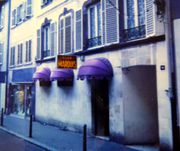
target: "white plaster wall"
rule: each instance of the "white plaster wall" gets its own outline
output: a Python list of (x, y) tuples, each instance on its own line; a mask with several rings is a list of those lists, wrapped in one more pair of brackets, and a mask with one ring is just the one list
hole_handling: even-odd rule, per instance
[[(169, 71), (167, 51), (166, 43), (164, 42), (160, 42), (156, 47), (156, 61), (157, 85), (158, 103), (158, 109), (159, 127), (159, 133), (160, 145), (169, 149), (170, 151), (172, 148), (172, 128), (171, 109), (170, 100), (165, 90), (168, 90), (170, 86), (169, 77)], [(165, 66), (165, 70), (160, 70), (160, 66), (163, 65)]]
[(179, 40), (180, 42), (180, 37), (179, 32), (180, 34), (180, 27), (179, 29), (180, 25), (180, 19), (176, 19), (175, 21), (174, 19), (174, 37), (175, 43), (174, 41), (175, 46), (176, 62), (176, 73), (177, 71), (176, 75), (177, 81), (176, 79), (177, 84), (176, 82), (177, 86), (177, 90), (178, 104), (178, 125), (180, 128), (180, 58), (179, 60), (180, 56), (180, 44)]

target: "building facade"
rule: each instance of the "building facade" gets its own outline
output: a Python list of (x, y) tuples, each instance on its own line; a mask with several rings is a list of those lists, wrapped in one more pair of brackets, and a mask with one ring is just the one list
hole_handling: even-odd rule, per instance
[(34, 83), (32, 79), (32, 74), (33, 74), (35, 70), (35, 66), (34, 62), (35, 54), (33, 50), (35, 41), (34, 43), (35, 22), (33, 2), (32, 0), (23, 0), (19, 1), (11, 1), (11, 10), (10, 31), (11, 35), (10, 38), (9, 61), (9, 65), (8, 90), (9, 95), (7, 98), (7, 103), (8, 113), (10, 113), (14, 115), (23, 116), (27, 116), (31, 113), (35, 114), (34, 113), (35, 107), (35, 87)]
[(5, 108), (5, 104), (6, 88), (6, 77), (5, 79), (7, 72), (7, 55), (6, 53), (8, 49), (8, 19), (9, 3), (8, 1), (4, 1), (0, 2), (0, 101), (0, 108)]
[[(169, 59), (169, 44), (167, 39), (169, 27), (166, 23), (168, 19), (168, 5), (163, 5), (162, 1), (158, 0), (68, 0), (61, 1), (55, 0), (44, 0), (40, 1), (26, 0), (20, 0), (18, 1), (11, 1), (10, 38), (8, 70), (8, 90), (9, 96), (6, 100), (6, 108), (11, 115), (27, 117), (31, 112), (37, 120), (56, 125), (63, 129), (81, 132), (84, 124), (86, 124), (88, 129), (88, 133), (97, 137), (109, 139), (126, 144), (149, 144), (160, 145), (163, 150), (173, 150), (173, 130), (171, 100), (170, 92), (171, 86), (171, 75)], [(61, 69), (57, 68), (58, 60), (58, 55), (65, 56), (75, 56), (77, 60), (77, 68), (73, 69)]]

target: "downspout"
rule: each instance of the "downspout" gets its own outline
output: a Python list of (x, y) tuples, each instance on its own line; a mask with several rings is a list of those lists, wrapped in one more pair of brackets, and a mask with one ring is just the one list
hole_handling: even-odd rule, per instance
[(173, 151), (178, 151), (178, 130), (177, 113), (177, 97), (176, 80), (176, 62), (175, 57), (174, 40), (173, 35), (174, 37), (173, 31), (174, 33), (172, 26), (173, 28), (172, 11), (171, 4), (172, 2), (168, 0), (166, 0), (166, 4), (167, 22), (167, 28), (166, 35), (168, 54), (168, 61), (170, 72), (169, 70), (170, 82), (171, 88), (169, 88), (169, 92), (168, 92), (170, 97), (171, 109), (172, 127), (172, 139)]
[(5, 80), (6, 84), (6, 93), (5, 102), (5, 106), (6, 110), (5, 111), (6, 113), (10, 112), (8, 111), (9, 97), (9, 58), (10, 44), (10, 30), (11, 24), (10, 26), (11, 18), (11, 0), (8, 0), (9, 4), (8, 2), (9, 6), (8, 11), (8, 24), (7, 39), (7, 45), (6, 60), (6, 82)]

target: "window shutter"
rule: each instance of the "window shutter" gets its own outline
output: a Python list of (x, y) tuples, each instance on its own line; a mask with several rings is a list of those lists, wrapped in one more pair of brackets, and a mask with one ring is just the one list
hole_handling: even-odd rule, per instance
[(51, 36), (50, 34), (51, 40), (51, 49), (50, 47), (51, 51), (51, 56), (55, 56), (54, 55), (57, 50), (57, 23), (52, 23), (50, 28), (50, 32)]
[(18, 23), (17, 18), (18, 18), (17, 15), (17, 9), (15, 9), (15, 17), (14, 21), (15, 19), (14, 24), (15, 22), (14, 26), (15, 25)]
[(146, 35), (147, 37), (154, 36), (155, 34), (155, 8), (154, 1), (152, 0), (146, 0), (145, 3), (145, 13), (146, 17), (145, 15), (146, 30)]
[(39, 30), (41, 29), (37, 30), (37, 51), (36, 60), (40, 60), (41, 58), (41, 30)]
[(0, 27), (3, 27), (4, 25), (4, 20), (5, 8), (6, 7), (2, 6), (1, 11), (1, 19), (0, 23), (1, 23)]
[(26, 16), (28, 17), (32, 16), (32, 0), (27, 0), (27, 5)]
[(59, 21), (59, 55), (61, 53), (62, 54), (64, 50), (64, 19), (61, 18)]
[(29, 49), (28, 54), (28, 61), (30, 62), (31, 61), (32, 49), (32, 40), (29, 40), (29, 47), (28, 51)]
[(102, 44), (105, 44), (105, 0), (101, 0), (101, 4), (102, 16)]
[(22, 14), (23, 12), (22, 16), (22, 19), (25, 20), (26, 18), (26, 3), (27, 2), (23, 3), (23, 7), (22, 7), (23, 9)]
[(81, 14), (81, 10), (80, 10), (76, 12), (76, 41), (75, 39), (76, 43), (76, 50), (81, 50), (82, 48), (82, 26), (81, 17), (82, 19)]
[(26, 41), (25, 48), (26, 53), (25, 58), (25, 62), (28, 62), (28, 49), (29, 48), (28, 44), (29, 46), (28, 41)]
[(118, 20), (119, 16), (118, 13), (120, 12), (116, 9), (118, 9), (118, 0), (103, 0), (102, 4), (103, 6), (105, 2), (105, 8), (102, 9), (105, 9), (105, 18), (102, 19), (105, 19), (105, 31), (106, 35), (105, 38), (106, 38), (105, 40), (106, 44), (115, 43), (119, 42), (119, 31), (118, 33), (119, 29), (117, 28), (119, 28), (118, 24), (119, 18)]
[(72, 31), (71, 27), (72, 29), (71, 24), (71, 16), (67, 16), (65, 19), (65, 53), (71, 52), (72, 47), (71, 46), (71, 37), (72, 39), (71, 34), (71, 29)]
[(2, 43), (0, 43), (0, 65), (2, 65), (3, 61), (3, 56), (4, 44)]

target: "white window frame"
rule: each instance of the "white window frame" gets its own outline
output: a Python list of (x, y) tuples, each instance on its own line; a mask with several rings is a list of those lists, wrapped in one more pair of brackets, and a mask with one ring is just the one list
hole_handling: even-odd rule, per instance
[[(101, 3), (99, 2), (89, 7), (88, 8), (88, 40), (89, 38), (93, 38), (94, 37), (90, 37), (90, 32), (91, 34), (90, 27), (90, 23), (91, 25), (90, 20), (90, 10), (91, 8), (95, 8), (95, 37), (98, 37), (98, 16), (97, 11), (98, 13), (97, 8), (97, 4), (100, 4), (100, 9), (101, 7), (100, 14), (102, 14), (102, 12)], [(102, 15), (100, 15), (101, 23), (100, 27), (101, 25), (101, 38), (102, 36)]]
[(2, 42), (0, 42), (0, 65), (4, 64), (3, 63), (3, 57), (4, 47), (4, 43)]
[[(50, 25), (48, 25), (44, 27), (43, 30), (44, 35), (43, 38), (43, 43), (44, 41), (42, 53), (43, 53), (43, 59), (49, 58), (53, 56), (51, 56), (51, 46), (50, 39), (51, 41), (50, 35), (51, 37), (50, 32)], [(44, 52), (47, 52), (46, 51), (49, 50), (50, 51), (50, 55), (45, 57), (44, 56)], [(47, 36), (49, 37), (47, 37), (48, 43), (46, 42), (45, 29), (49, 29), (48, 30)], [(48, 49), (46, 49), (47, 50), (45, 51), (45, 49), (46, 43), (48, 47)]]
[[(138, 1), (137, 0), (133, 0), (134, 2), (134, 24), (135, 26), (133, 27), (138, 27), (139, 26), (138, 15), (138, 10), (139, 12), (138, 7)], [(124, 0), (124, 13), (125, 11), (124, 15), (125, 13), (124, 17), (125, 23), (124, 21), (125, 29), (128, 29), (128, 22), (127, 18), (128, 20), (127, 12), (127, 8), (128, 10), (127, 5), (127, 0)], [(144, 6), (145, 4), (145, 0), (144, 1)]]
[[(73, 22), (72, 13), (68, 13), (67, 15), (61, 17), (59, 23), (60, 23), (62, 19), (63, 21), (63, 38), (64, 36), (63, 43), (63, 49), (62, 54), (68, 54), (72, 53), (73, 49), (73, 42), (72, 44), (73, 40), (72, 42), (73, 36), (72, 38), (73, 34), (72, 31), (73, 33), (73, 27), (74, 29), (73, 24)], [(66, 24), (65, 26), (66, 22), (67, 21), (65, 21), (67, 17), (71, 16), (69, 17), (71, 17), (71, 26), (70, 24), (71, 28), (71, 48), (70, 52), (65, 52), (65, 48), (66, 34)], [(58, 52), (59, 54), (59, 51)]]

